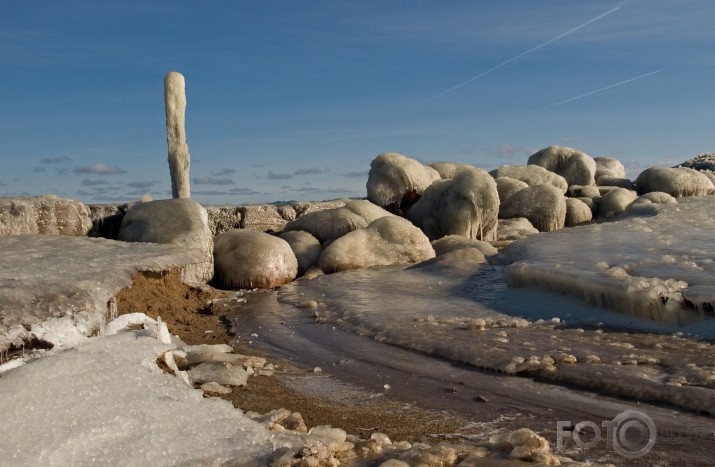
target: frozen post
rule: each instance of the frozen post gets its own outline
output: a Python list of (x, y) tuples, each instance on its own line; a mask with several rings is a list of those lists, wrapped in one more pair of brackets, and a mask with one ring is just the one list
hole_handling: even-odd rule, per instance
[(189, 148), (186, 143), (185, 120), (186, 101), (184, 76), (177, 72), (169, 72), (165, 77), (164, 84), (168, 154), (172, 187), (172, 198), (190, 198), (189, 172), (190, 162)]

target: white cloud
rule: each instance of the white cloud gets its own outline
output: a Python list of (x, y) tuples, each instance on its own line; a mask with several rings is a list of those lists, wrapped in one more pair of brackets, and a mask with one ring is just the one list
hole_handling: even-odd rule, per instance
[(292, 174), (288, 174), (274, 173), (271, 169), (265, 177), (269, 180), (284, 180), (293, 178), (295, 176)]
[(76, 167), (74, 170), (75, 174), (93, 174), (110, 175), (126, 173), (126, 171), (116, 166), (112, 165), (107, 165), (102, 163), (98, 163), (91, 166), (85, 167)]
[(234, 183), (233, 179), (225, 178), (217, 178), (205, 176), (201, 176), (193, 178), (193, 183), (199, 185), (230, 185)]

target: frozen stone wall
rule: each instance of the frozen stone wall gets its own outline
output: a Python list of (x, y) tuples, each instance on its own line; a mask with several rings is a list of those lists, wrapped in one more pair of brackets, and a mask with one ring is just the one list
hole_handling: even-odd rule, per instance
[(90, 231), (92, 224), (88, 208), (80, 202), (68, 199), (60, 198), (54, 195), (7, 198), (0, 198), (0, 235), (41, 234), (66, 235), (75, 235), (84, 236)]
[[(282, 231), (287, 222), (312, 212), (344, 206), (347, 199), (313, 202), (296, 202), (281, 204), (249, 205), (237, 206), (233, 205), (217, 206), (205, 206), (208, 213), (209, 228), (214, 236), (234, 228), (243, 228), (267, 232), (277, 232)], [(116, 240), (119, 227), (127, 210), (127, 205), (89, 205), (91, 220), (94, 226), (93, 235)]]

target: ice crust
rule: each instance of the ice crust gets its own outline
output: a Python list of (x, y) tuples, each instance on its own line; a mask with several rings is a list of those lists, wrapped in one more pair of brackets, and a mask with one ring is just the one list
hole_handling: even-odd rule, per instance
[(35, 235), (0, 236), (0, 304), (0, 353), (13, 346), (18, 347), (33, 337), (55, 344), (63, 343), (72, 345), (99, 331), (112, 313), (112, 299), (118, 291), (131, 284), (131, 275), (138, 271), (161, 271), (202, 262), (201, 250), (175, 246), (144, 243), (129, 243), (99, 238)]
[(155, 363), (157, 356), (171, 347), (153, 338), (134, 332), (122, 332), (116, 335), (92, 339), (76, 347), (38, 360), (6, 373), (0, 379), (0, 412), (5, 422), (0, 425), (0, 450), (7, 465), (176, 465), (181, 463), (212, 465), (231, 460), (241, 464), (272, 451), (271, 434), (263, 427), (236, 410), (226, 401), (204, 399), (201, 391), (194, 390), (172, 375), (163, 373)]
[(712, 315), (712, 299), (715, 294), (715, 264), (712, 257), (715, 246), (715, 198), (709, 197), (680, 198), (678, 204), (652, 205), (651, 216), (624, 216), (612, 222), (588, 225), (542, 235), (513, 244), (505, 250), (504, 254), (512, 264), (507, 268), (508, 283), (513, 286), (537, 286), (583, 299), (593, 304), (613, 309), (642, 318), (680, 325), (703, 318), (708, 309)]

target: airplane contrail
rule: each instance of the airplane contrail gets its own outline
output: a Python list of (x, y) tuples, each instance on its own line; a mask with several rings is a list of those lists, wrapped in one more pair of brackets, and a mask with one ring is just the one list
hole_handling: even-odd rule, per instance
[(622, 8), (629, 0), (626, 0), (613, 8), (575, 27), (548, 40), (536, 46), (477, 75), (457, 85), (429, 98), (414, 106), (407, 110), (410, 111), (420, 107), (431, 101), (450, 93), (496, 70), (521, 58), (528, 54), (537, 50), (582, 28)]
[(561, 101), (543, 108), (537, 110), (532, 113), (535, 113), (557, 107), (564, 104), (572, 102), (603, 91), (634, 81), (653, 75), (662, 71), (662, 69), (654, 71), (639, 76), (622, 81), (581, 95)]

